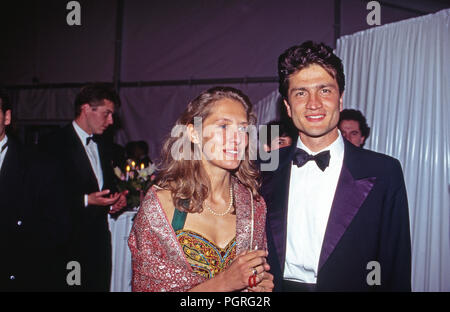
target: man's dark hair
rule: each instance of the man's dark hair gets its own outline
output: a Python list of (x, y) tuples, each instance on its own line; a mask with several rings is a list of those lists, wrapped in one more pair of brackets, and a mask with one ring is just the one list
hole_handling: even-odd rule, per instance
[(341, 96), (345, 88), (345, 79), (342, 61), (333, 52), (332, 48), (322, 43), (317, 44), (311, 41), (307, 41), (298, 46), (294, 46), (286, 50), (283, 54), (279, 56), (278, 63), (279, 87), (279, 91), (283, 98), (287, 100), (287, 94), (289, 87), (289, 76), (313, 64), (319, 65), (327, 71), (332, 77), (336, 79), (339, 87), (339, 92)]
[(141, 141), (137, 141), (137, 143), (138, 147), (142, 150), (145, 155), (147, 155), (149, 151), (149, 147), (147, 143), (148, 142), (146, 142), (142, 140)]
[(90, 106), (95, 107), (102, 106), (104, 99), (108, 100), (114, 103), (115, 107), (120, 107), (120, 97), (112, 87), (110, 84), (102, 83), (95, 83), (84, 86), (77, 95), (75, 101), (75, 116), (78, 117), (81, 113), (81, 105), (88, 103)]
[(0, 109), (2, 110), (3, 114), (6, 113), (7, 110), (11, 110), (11, 105), (9, 99), (9, 97), (6, 91), (2, 89), (0, 89)]
[(361, 133), (364, 138), (365, 138), (363, 144), (360, 146), (362, 147), (365, 143), (370, 134), (370, 128), (367, 123), (365, 116), (358, 110), (352, 109), (344, 109), (340, 114), (339, 124), (344, 120), (353, 120), (358, 122)]
[(266, 125), (267, 127), (267, 139), (265, 145), (266, 143), (269, 147), (271, 145), (272, 137), (272, 133), (271, 126), (279, 126), (279, 137), (289, 137), (294, 141), (295, 141), (298, 135), (298, 131), (295, 127), (290, 120), (273, 120)]
[(149, 146), (148, 145), (145, 141), (141, 140), (142, 141), (131, 141), (127, 143), (125, 148), (127, 155), (127, 157), (131, 158), (134, 157), (135, 154), (137, 149), (140, 149), (143, 153), (144, 155), (148, 155), (149, 150)]

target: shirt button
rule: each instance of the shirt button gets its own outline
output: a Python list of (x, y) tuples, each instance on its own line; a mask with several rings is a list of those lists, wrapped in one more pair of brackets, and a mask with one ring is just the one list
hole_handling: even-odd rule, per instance
[(20, 220), (18, 220), (17, 223), (18, 226), (21, 226), (22, 225), (22, 221)]

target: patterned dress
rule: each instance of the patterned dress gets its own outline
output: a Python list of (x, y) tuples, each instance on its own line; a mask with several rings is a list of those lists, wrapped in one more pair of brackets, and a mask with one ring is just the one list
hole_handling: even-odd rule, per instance
[(197, 233), (181, 230), (175, 233), (158, 199), (156, 191), (153, 187), (148, 191), (142, 205), (137, 214), (130, 235), (128, 243), (131, 251), (133, 268), (132, 291), (186, 291), (205, 281), (230, 265), (235, 257), (246, 250), (253, 249), (256, 245), (260, 249), (267, 248), (265, 230), (266, 206), (262, 197), (252, 200), (251, 192), (235, 178), (233, 178), (233, 187), (236, 212), (236, 237), (222, 250)]
[(186, 258), (194, 273), (198, 274), (207, 279), (213, 278), (216, 275), (228, 267), (232, 262), (236, 255), (236, 239), (234, 238), (222, 249), (200, 234), (189, 230), (183, 230), (183, 229), (175, 232), (179, 243), (183, 250)]

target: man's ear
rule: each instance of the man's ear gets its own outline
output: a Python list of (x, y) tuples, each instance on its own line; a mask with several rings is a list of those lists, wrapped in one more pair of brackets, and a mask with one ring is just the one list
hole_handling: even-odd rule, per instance
[(283, 102), (286, 108), (288, 116), (291, 118), (292, 118), (291, 109), (289, 104), (286, 99), (283, 99)]
[(362, 136), (360, 139), (360, 146), (362, 146), (365, 140), (365, 137)]
[(11, 121), (11, 110), (7, 110), (4, 115), (4, 122), (5, 126), (6, 126), (10, 125)]
[(200, 142), (199, 136), (198, 132), (194, 129), (194, 125), (192, 124), (188, 124), (190, 125), (187, 125), (188, 136), (191, 142), (195, 144), (199, 144)]
[(342, 112), (343, 108), (343, 101), (344, 91), (341, 95), (339, 100), (340, 112)]
[(87, 103), (83, 104), (82, 104), (80, 108), (81, 112), (85, 112), (91, 108), (91, 106)]

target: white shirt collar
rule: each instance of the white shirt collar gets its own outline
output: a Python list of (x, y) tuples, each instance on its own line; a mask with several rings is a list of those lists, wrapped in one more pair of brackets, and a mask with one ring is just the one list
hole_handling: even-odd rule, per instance
[(1, 150), (5, 143), (6, 144), (8, 142), (8, 138), (6, 134), (5, 136), (0, 142), (0, 152)]
[(316, 152), (313, 152), (306, 146), (304, 144), (301, 140), (300, 135), (297, 141), (297, 147), (300, 148), (304, 150), (308, 153), (312, 155), (315, 155), (323, 151), (329, 150), (330, 152), (330, 165), (331, 165), (337, 161), (340, 162), (342, 161), (344, 153), (344, 147), (345, 147), (343, 138), (341, 133), (339, 129), (338, 132), (338, 136), (335, 141), (328, 146)]
[(85, 144), (86, 146), (86, 140), (89, 136), (90, 137), (92, 136), (90, 135), (81, 128), (76, 122), (77, 121), (73, 121), (72, 124), (77, 134), (81, 140), (84, 146)]
[(6, 152), (8, 149), (8, 147), (6, 147), (3, 151), (1, 150), (4, 145), (8, 142), (8, 139), (6, 135), (5, 136), (0, 142), (0, 169), (2, 168), (3, 162), (5, 158)]

